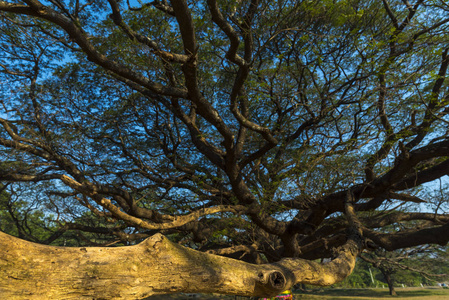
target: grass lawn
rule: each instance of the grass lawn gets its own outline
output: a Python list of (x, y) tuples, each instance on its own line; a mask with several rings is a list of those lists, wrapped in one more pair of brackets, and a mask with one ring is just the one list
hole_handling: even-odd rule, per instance
[[(403, 300), (407, 299), (412, 300), (445, 300), (449, 299), (449, 289), (444, 289), (439, 287), (417, 288), (405, 288), (399, 287), (396, 289), (398, 296), (390, 296), (387, 288), (369, 289), (340, 289), (336, 288), (316, 289), (303, 293), (294, 293), (296, 300), (359, 300), (378, 299)], [(177, 294), (171, 295), (163, 295), (153, 296), (145, 299), (152, 300), (222, 300), (236, 300), (235, 296), (211, 295), (199, 294), (195, 295)], [(237, 297), (237, 299), (246, 299), (242, 297)]]
[(438, 300), (449, 299), (449, 289), (443, 289), (438, 287), (422, 288), (401, 288), (396, 288), (397, 296), (390, 296), (388, 289), (329, 289), (313, 290), (305, 293), (297, 294), (295, 292), (295, 299), (308, 300), (316, 300), (318, 299), (329, 300), (336, 299), (334, 300), (367, 299), (396, 299), (400, 300), (404, 299), (427, 300)]

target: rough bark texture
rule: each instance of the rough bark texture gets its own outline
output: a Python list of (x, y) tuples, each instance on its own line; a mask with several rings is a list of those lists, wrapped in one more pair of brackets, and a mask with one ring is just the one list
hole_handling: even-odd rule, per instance
[(0, 293), (4, 299), (138, 299), (152, 295), (185, 292), (220, 293), (253, 296), (266, 296), (273, 295), (300, 282), (318, 285), (329, 285), (341, 280), (352, 272), (358, 252), (358, 245), (351, 240), (342, 248), (339, 257), (323, 265), (302, 259), (286, 259), (274, 264), (255, 265), (233, 259), (192, 250), (171, 242), (162, 235), (156, 234), (136, 246), (108, 248), (104, 247), (59, 247), (39, 245), (0, 233), (0, 245), (3, 250), (0, 253)]

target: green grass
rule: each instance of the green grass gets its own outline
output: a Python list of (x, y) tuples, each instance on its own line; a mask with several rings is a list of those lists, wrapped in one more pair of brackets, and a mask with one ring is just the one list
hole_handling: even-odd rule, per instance
[[(425, 288), (403, 288), (399, 287), (396, 289), (398, 296), (394, 297), (389, 295), (388, 289), (342, 289), (336, 288), (314, 289), (304, 293), (294, 292), (295, 299), (300, 300), (380, 300), (403, 300), (407, 299), (412, 300), (444, 300), (449, 299), (449, 289), (444, 289), (435, 287)], [(174, 294), (172, 295), (160, 295), (147, 298), (149, 300), (209, 300), (234, 300), (235, 296), (211, 295), (206, 295), (204, 294), (198, 295), (194, 298), (184, 294)]]
[(397, 296), (390, 296), (388, 289), (327, 289), (313, 290), (303, 293), (295, 294), (295, 299), (307, 300), (318, 299), (324, 299), (329, 300), (336, 299), (340, 300), (355, 299), (411, 299), (419, 300), (424, 299), (449, 299), (449, 289), (433, 288), (400, 288), (396, 288)]

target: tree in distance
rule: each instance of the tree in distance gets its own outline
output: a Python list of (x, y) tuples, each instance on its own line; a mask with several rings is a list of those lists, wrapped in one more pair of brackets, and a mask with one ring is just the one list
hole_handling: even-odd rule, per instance
[(446, 253), (446, 249), (441, 247), (436, 248), (432, 244), (420, 247), (415, 247), (411, 249), (404, 249), (388, 252), (382, 249), (363, 254), (359, 257), (364, 261), (367, 262), (380, 271), (383, 280), (387, 285), (389, 289), (389, 293), (392, 297), (397, 295), (395, 287), (396, 280), (399, 279), (408, 286), (423, 286), (423, 282), (426, 285), (447, 280), (448, 276), (447, 272), (448, 266), (446, 262), (446, 255), (440, 255)]
[[(389, 251), (429, 244), (445, 245), (449, 241), (446, 184), (449, 171), (449, 83), (447, 77), (449, 42), (449, 5), (444, 1), (349, 0), (333, 1), (262, 1), (180, 0), (130, 1), (0, 0), (0, 104), (0, 179), (8, 192), (24, 188), (22, 201), (39, 207), (52, 226), (46, 238), (24, 240), (0, 233), (0, 294), (7, 298), (139, 299), (151, 295), (181, 292), (271, 296), (300, 283), (325, 286), (342, 280), (352, 272), (358, 254), (375, 247)], [(70, 232), (79, 232), (78, 247), (62, 247), (61, 236)], [(436, 206), (432, 197), (424, 197), (426, 189), (442, 197)]]

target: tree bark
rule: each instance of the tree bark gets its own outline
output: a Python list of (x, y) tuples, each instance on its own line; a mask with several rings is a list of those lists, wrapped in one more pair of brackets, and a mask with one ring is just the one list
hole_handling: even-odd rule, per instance
[(389, 294), (392, 296), (397, 296), (397, 294), (394, 287), (394, 281), (392, 277), (391, 278), (391, 273), (385, 270), (380, 269), (385, 279), (387, 284), (388, 284), (389, 290)]
[(342, 280), (352, 272), (360, 246), (351, 239), (341, 248), (338, 257), (330, 262), (322, 264), (301, 259), (289, 258), (276, 263), (259, 265), (246, 263), (238, 260), (196, 251), (179, 245), (170, 241), (162, 235), (157, 234), (134, 246), (122, 247), (58, 247), (36, 244), (16, 238), (0, 232), (0, 295), (6, 299), (140, 299), (151, 295), (183, 292), (194, 293), (214, 293), (253, 296), (272, 296), (298, 283), (317, 285), (329, 285)]

